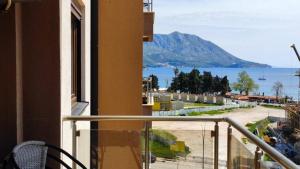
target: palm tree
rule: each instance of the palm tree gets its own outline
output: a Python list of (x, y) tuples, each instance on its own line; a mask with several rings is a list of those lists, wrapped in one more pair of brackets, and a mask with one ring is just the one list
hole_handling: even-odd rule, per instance
[(272, 88), (273, 92), (274, 90), (276, 97), (277, 102), (278, 100), (280, 95), (281, 97), (283, 93), (283, 87), (284, 87), (282, 83), (278, 81), (276, 82), (275, 82)]

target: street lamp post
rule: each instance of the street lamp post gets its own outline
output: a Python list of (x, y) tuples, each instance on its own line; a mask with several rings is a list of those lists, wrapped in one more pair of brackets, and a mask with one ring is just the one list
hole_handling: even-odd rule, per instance
[[(296, 75), (299, 79), (299, 82), (298, 89), (299, 87), (298, 92), (298, 97), (297, 102), (299, 105), (300, 101), (300, 68), (298, 72), (296, 72), (295, 77)], [(293, 49), (297, 57), (299, 62), (300, 62), (300, 56), (297, 49), (295, 44), (292, 44), (290, 47)]]

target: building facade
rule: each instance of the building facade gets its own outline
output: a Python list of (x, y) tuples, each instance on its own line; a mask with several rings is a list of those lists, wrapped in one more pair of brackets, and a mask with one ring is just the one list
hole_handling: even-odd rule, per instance
[[(154, 13), (150, 11), (144, 12), (145, 3), (141, 0), (126, 1), (122, 0), (105, 0), (101, 1), (93, 0), (26, 0), (20, 1), (0, 0), (0, 74), (1, 78), (0, 89), (0, 123), (2, 130), (0, 134), (0, 159), (4, 158), (16, 144), (29, 140), (43, 140), (50, 144), (56, 145), (72, 153), (71, 124), (62, 121), (64, 116), (105, 115), (142, 115), (144, 109), (142, 103), (142, 93), (143, 41), (152, 41)], [(141, 168), (136, 164), (137, 158), (127, 149), (110, 149), (108, 144), (106, 153), (101, 168)], [(78, 126), (80, 128), (123, 129), (121, 130), (138, 129), (144, 127), (138, 122), (116, 122), (99, 124), (93, 126), (87, 125)], [(99, 134), (95, 140), (89, 139), (93, 137), (91, 133), (87, 143), (87, 151), (94, 144), (100, 144), (101, 139), (109, 140), (111, 136), (106, 133)], [(126, 141), (126, 135), (120, 135), (118, 141)], [(91, 168), (89, 161), (84, 163)], [(115, 163), (116, 159), (120, 163)], [(89, 155), (86, 159), (90, 159)]]

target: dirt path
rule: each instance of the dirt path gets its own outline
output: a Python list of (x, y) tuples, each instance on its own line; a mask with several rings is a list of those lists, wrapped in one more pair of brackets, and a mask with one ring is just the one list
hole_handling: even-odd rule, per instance
[[(203, 152), (203, 148), (201, 131), (205, 128), (205, 130), (213, 130), (215, 123), (191, 122), (153, 122), (153, 128), (160, 129), (169, 130), (178, 137), (178, 140), (185, 141), (187, 145), (191, 148), (191, 154), (187, 157), (197, 157), (201, 156)], [(233, 111), (229, 113), (213, 116), (216, 117), (229, 117), (240, 123), (241, 125), (245, 126), (248, 122), (257, 121), (265, 118), (269, 116), (282, 117), (286, 116), (284, 110), (267, 108), (259, 106), (249, 109), (238, 109)], [(227, 129), (228, 125), (225, 123), (220, 123), (219, 148), (220, 146), (219, 152), (219, 156), (220, 160), (226, 160), (227, 156)], [(205, 141), (205, 153), (207, 158), (213, 155), (213, 142), (211, 142), (211, 138), (209, 134), (211, 132), (206, 132)], [(234, 130), (234, 135), (238, 138), (242, 137)]]

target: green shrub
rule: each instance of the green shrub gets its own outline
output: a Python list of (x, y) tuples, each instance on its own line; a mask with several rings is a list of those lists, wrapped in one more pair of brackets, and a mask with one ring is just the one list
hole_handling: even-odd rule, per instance
[(176, 158), (176, 152), (175, 152), (171, 150), (170, 151), (170, 147), (169, 145), (165, 145), (159, 142), (155, 141), (151, 141), (150, 143), (151, 151), (154, 155), (158, 157), (172, 159)]
[(279, 109), (283, 109), (283, 107), (281, 106), (272, 105), (262, 104), (261, 106), (268, 108)]
[(164, 130), (154, 130), (156, 129), (152, 130), (152, 134), (155, 135), (165, 138), (169, 140), (176, 141), (177, 139), (177, 137), (169, 132), (168, 132)]
[(228, 109), (224, 109), (226, 110), (215, 110), (203, 112), (192, 112), (188, 113), (188, 116), (194, 116), (209, 115), (216, 115), (225, 113), (231, 111)]
[(150, 147), (151, 151), (155, 156), (163, 158), (174, 159), (178, 156), (184, 156), (190, 153), (189, 147), (187, 145), (185, 148), (185, 152), (183, 153), (176, 152), (170, 149), (171, 145), (176, 143), (177, 139), (177, 137), (169, 132), (164, 130), (152, 130), (151, 132), (151, 136)]
[(263, 157), (263, 161), (273, 161), (271, 157), (267, 154), (264, 154)]

